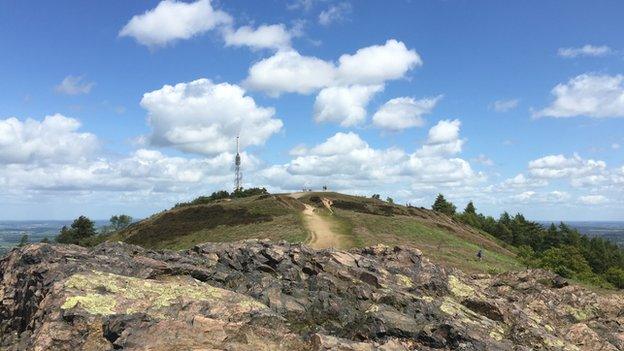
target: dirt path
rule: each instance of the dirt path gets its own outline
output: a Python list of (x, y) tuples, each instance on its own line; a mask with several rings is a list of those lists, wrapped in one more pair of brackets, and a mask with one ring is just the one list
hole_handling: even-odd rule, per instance
[[(332, 230), (332, 224), (330, 220), (317, 213), (315, 207), (304, 203), (305, 208), (303, 211), (303, 215), (305, 224), (310, 233), (310, 236), (306, 244), (316, 249), (331, 248), (337, 248), (341, 247), (342, 242), (339, 235)], [(289, 195), (294, 198), (299, 198), (306, 193), (293, 193)]]
[(305, 222), (307, 227), (311, 234), (307, 244), (316, 249), (328, 248), (332, 247), (337, 248), (342, 244), (338, 234), (334, 233), (331, 228), (331, 223), (316, 212), (313, 206), (305, 204), (305, 209), (303, 212)]

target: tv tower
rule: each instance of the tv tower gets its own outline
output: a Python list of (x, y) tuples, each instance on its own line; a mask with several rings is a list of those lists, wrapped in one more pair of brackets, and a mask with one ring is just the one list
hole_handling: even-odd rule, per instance
[(242, 190), (242, 180), (241, 165), (241, 161), (239, 145), (239, 136), (237, 136), (236, 139), (237, 152), (235, 158), (235, 191), (239, 191)]

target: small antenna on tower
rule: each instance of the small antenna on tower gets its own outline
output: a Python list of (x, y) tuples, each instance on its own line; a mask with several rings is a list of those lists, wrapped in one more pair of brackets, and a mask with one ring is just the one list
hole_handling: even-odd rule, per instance
[(238, 191), (242, 190), (242, 183), (241, 162), (240, 152), (239, 141), (239, 136), (236, 137), (236, 142), (237, 152), (235, 158), (235, 192)]

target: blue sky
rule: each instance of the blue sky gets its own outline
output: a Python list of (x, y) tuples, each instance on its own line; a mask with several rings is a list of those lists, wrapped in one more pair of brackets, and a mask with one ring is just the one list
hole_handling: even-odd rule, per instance
[(577, 220), (624, 220), (624, 24), (621, 20), (624, 6), (620, 1), (519, 1), (343, 1), (321, 0), (252, 1), (160, 1), (57, 2), (7, 1), (0, 3), (0, 219), (68, 219), (84, 214), (101, 219), (122, 211), (139, 218), (198, 195), (233, 186), (231, 170), (235, 134), (242, 134), (245, 186), (265, 186), (275, 192), (327, 186), (335, 190), (364, 195), (379, 193), (404, 203), (428, 207), (440, 191), (462, 208), (471, 198), (485, 214), (523, 211), (530, 219)]

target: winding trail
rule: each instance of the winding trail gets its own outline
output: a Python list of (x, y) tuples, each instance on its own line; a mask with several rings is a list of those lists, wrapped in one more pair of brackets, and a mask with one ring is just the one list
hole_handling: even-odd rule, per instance
[[(305, 224), (310, 233), (310, 236), (306, 244), (316, 249), (333, 248), (340, 248), (342, 243), (341, 236), (332, 230), (332, 223), (329, 219), (324, 217), (317, 213), (315, 208), (311, 205), (304, 203), (305, 208), (303, 211), (303, 216)], [(305, 193), (293, 193), (289, 195), (296, 199), (300, 198)]]

